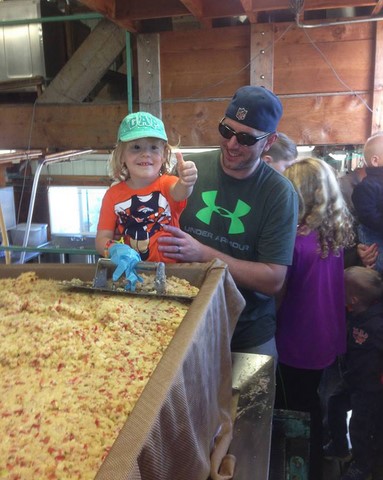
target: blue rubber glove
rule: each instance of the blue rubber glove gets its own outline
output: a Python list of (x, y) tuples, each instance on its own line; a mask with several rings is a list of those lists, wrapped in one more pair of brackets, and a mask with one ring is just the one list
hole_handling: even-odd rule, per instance
[(124, 290), (135, 291), (136, 287), (137, 281), (143, 282), (143, 279), (136, 272), (135, 268), (138, 262), (141, 261), (140, 255), (128, 245), (119, 243), (114, 243), (109, 249), (110, 260), (118, 266), (113, 273), (112, 277), (113, 281), (117, 281), (125, 272), (127, 283)]

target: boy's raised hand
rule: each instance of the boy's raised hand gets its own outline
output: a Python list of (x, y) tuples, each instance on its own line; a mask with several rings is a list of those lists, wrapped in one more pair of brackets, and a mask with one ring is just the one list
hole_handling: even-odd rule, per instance
[(182, 184), (188, 187), (193, 187), (196, 182), (198, 175), (197, 169), (194, 162), (190, 161), (185, 161), (181, 152), (176, 152), (177, 164), (177, 169), (180, 180)]

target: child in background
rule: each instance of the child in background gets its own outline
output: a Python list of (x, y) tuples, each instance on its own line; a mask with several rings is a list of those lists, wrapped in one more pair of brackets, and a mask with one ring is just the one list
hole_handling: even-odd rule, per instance
[(370, 476), (372, 469), (374, 446), (376, 446), (376, 435), (382, 423), (383, 397), (383, 285), (381, 276), (378, 272), (364, 267), (354, 266), (345, 270), (345, 278), (346, 302), (348, 313), (348, 332), (347, 349), (344, 361), (343, 383), (329, 399), (328, 410), (328, 417), (331, 440), (324, 448), (324, 455), (328, 458), (349, 459), (350, 455), (347, 439), (347, 412), (352, 409), (352, 414), (349, 428), (353, 460), (344, 476), (340, 480), (367, 480)]
[(359, 241), (363, 244), (368, 245), (376, 244), (378, 249), (378, 255), (374, 267), (378, 272), (383, 273), (383, 132), (379, 132), (368, 139), (364, 146), (364, 158), (367, 166), (365, 170), (366, 176), (355, 186), (351, 197), (359, 223), (358, 230)]
[(298, 156), (298, 151), (295, 142), (283, 133), (279, 132), (277, 134), (277, 140), (272, 144), (268, 150), (264, 150), (261, 156), (262, 160), (281, 173), (292, 164), (296, 161)]
[(139, 260), (155, 262), (159, 261), (170, 262), (169, 258), (163, 257), (157, 248), (157, 240), (159, 236), (167, 234), (162, 229), (163, 225), (179, 226), (179, 217), (186, 205), (186, 199), (190, 195), (197, 178), (197, 169), (192, 161), (184, 161), (181, 153), (176, 153), (179, 178), (169, 174), (171, 150), (162, 121), (149, 113), (138, 112), (126, 116), (121, 123), (118, 132), (118, 142), (110, 161), (111, 178), (116, 181), (107, 191), (102, 202), (96, 238), (96, 249), (101, 255), (108, 256), (121, 267), (116, 271), (116, 278), (125, 271), (127, 278), (131, 276), (133, 267)]
[(295, 163), (286, 169), (284, 174), (292, 183), (298, 193), (299, 203), (298, 225), (292, 266), (288, 268), (285, 284), (277, 313), (276, 341), (279, 358), (277, 373), (276, 408), (309, 412), (311, 417), (310, 459), (309, 480), (322, 480), (322, 413), (318, 389), (323, 370), (334, 362), (338, 355), (345, 352), (346, 342), (346, 324), (344, 306), (344, 296), (343, 275), (344, 271), (343, 248), (353, 243), (354, 238), (352, 219), (341, 194), (335, 173), (326, 162), (315, 158), (307, 158)]

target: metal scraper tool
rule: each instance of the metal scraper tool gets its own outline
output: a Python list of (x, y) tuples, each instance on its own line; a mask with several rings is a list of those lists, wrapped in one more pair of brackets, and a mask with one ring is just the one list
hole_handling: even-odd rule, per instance
[[(137, 272), (155, 272), (154, 289), (158, 295), (166, 295), (166, 283), (165, 264), (162, 262), (138, 262), (135, 268)], [(118, 266), (109, 259), (104, 258), (100, 258), (97, 263), (96, 273), (93, 280), (93, 288), (97, 289), (110, 290), (110, 280), (113, 272)]]

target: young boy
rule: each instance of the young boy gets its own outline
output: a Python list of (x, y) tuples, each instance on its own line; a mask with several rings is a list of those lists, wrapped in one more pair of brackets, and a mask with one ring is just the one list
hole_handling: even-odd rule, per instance
[(283, 133), (279, 132), (277, 134), (277, 139), (271, 146), (268, 150), (264, 150), (261, 156), (262, 160), (281, 173), (293, 163), (297, 160), (298, 154), (297, 146), (293, 140)]
[(329, 399), (328, 412), (328, 422), (332, 440), (324, 448), (325, 457), (347, 460), (350, 456), (347, 440), (347, 411), (352, 410), (352, 414), (349, 428), (353, 460), (346, 473), (342, 476), (340, 480), (366, 480), (370, 478), (373, 463), (374, 445), (376, 446), (376, 435), (379, 431), (378, 422), (382, 423), (381, 419), (383, 406), (383, 285), (381, 275), (374, 270), (363, 267), (354, 266), (346, 269), (345, 274), (346, 306), (349, 313), (348, 324), (348, 338), (343, 377), (343, 383)]
[(368, 139), (365, 144), (364, 149), (364, 158), (367, 166), (365, 170), (366, 176), (354, 188), (352, 195), (352, 200), (359, 224), (358, 229), (358, 233), (359, 241), (363, 244), (370, 245), (376, 243), (379, 251), (377, 259), (374, 268), (381, 273), (383, 272), (383, 132), (379, 132)]
[(118, 131), (118, 142), (110, 160), (110, 174), (114, 182), (104, 196), (100, 213), (95, 243), (97, 251), (102, 255), (108, 256), (118, 266), (113, 276), (113, 280), (117, 280), (124, 272), (128, 281), (128, 285), (133, 291), (138, 277), (133, 269), (139, 260), (154, 262), (163, 261), (168, 262), (177, 260), (181, 253), (181, 245), (175, 246), (176, 259), (165, 258), (157, 247), (158, 238), (167, 234), (163, 229), (164, 225), (179, 226), (179, 217), (186, 205), (186, 201), (192, 191), (197, 178), (197, 170), (193, 161), (184, 161), (181, 153), (176, 153), (177, 161), (178, 177), (169, 174), (171, 150), (163, 122), (158, 118), (147, 112), (138, 112), (127, 115), (122, 121)]

